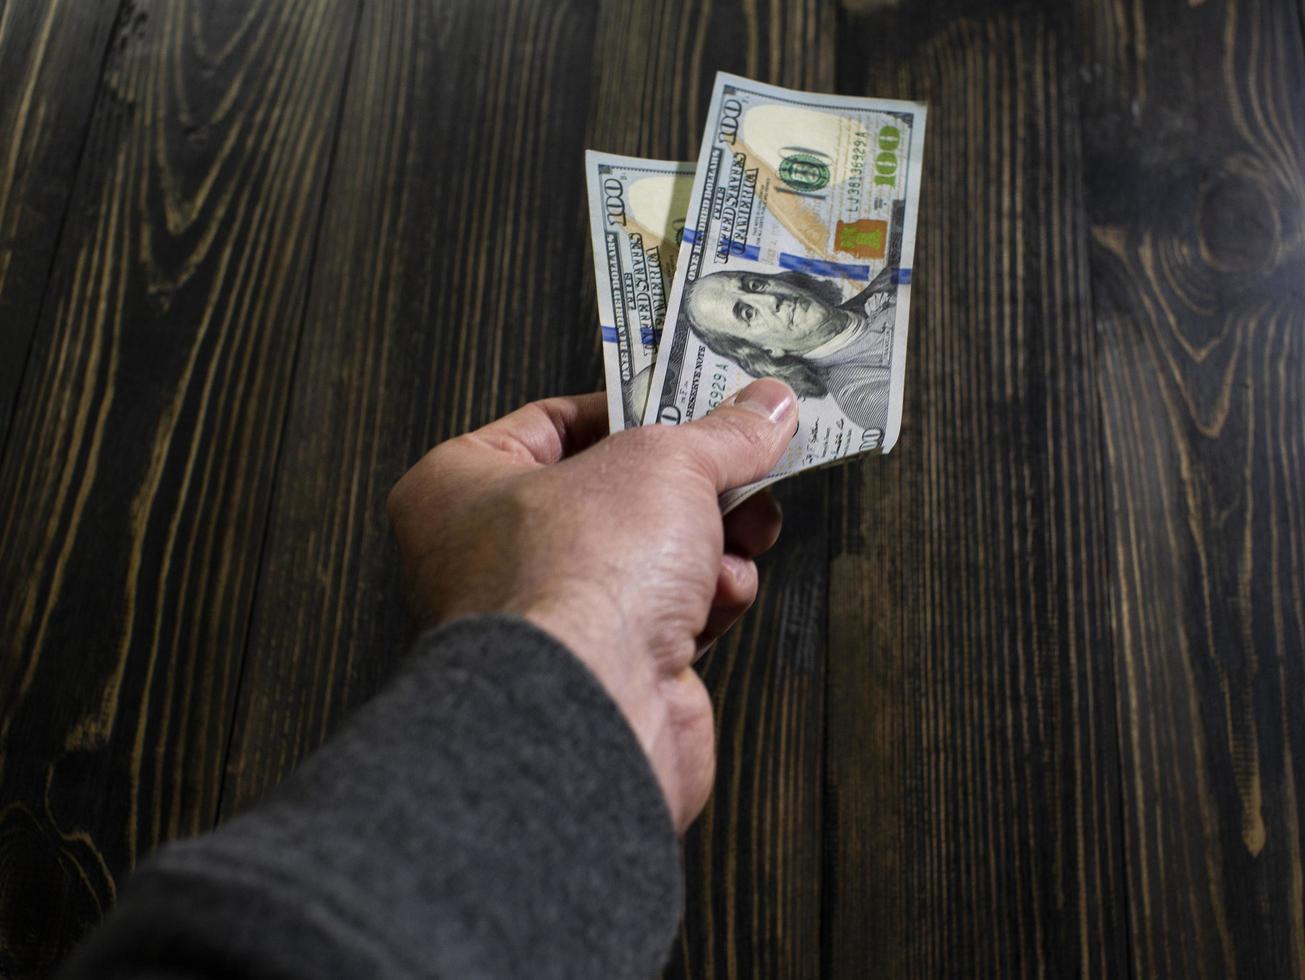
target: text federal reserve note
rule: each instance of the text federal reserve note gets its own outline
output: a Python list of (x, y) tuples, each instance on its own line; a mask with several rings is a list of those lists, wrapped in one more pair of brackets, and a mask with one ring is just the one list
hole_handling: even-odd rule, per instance
[(602, 333), (610, 427), (612, 432), (641, 424), (652, 367), (666, 309), (666, 298), (673, 275), (693, 178), (693, 164), (658, 161), (590, 151), (586, 151), (586, 173), (599, 314)]
[(801, 424), (787, 454), (765, 481), (725, 496), (726, 509), (765, 482), (869, 450), (888, 452), (900, 430), (910, 284), (924, 140), (925, 106), (915, 103), (800, 93), (721, 73), (716, 78), (644, 421), (677, 424), (702, 416), (753, 378), (770, 375), (785, 380), (799, 396)]

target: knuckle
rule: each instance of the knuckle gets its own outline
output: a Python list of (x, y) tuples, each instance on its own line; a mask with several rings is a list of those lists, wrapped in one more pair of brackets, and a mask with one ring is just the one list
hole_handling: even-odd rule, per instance
[(429, 450), (398, 479), (388, 492), (386, 499), (386, 513), (392, 525), (400, 523), (410, 511), (424, 502), (442, 495), (444, 491), (444, 477), (448, 470), (450, 462), (457, 453), (456, 443), (466, 437), (458, 437), (439, 444)]
[(469, 457), (469, 452), (475, 445), (470, 436), (464, 434), (442, 442), (430, 449), (414, 468), (414, 472), (420, 472), (428, 482), (442, 481), (445, 476), (457, 470), (459, 460), (466, 461)]
[(423, 458), (422, 463), (430, 465), (441, 465), (447, 461), (449, 457), (455, 455), (460, 451), (473, 444), (470, 434), (465, 433), (445, 440), (437, 444), (429, 450)]

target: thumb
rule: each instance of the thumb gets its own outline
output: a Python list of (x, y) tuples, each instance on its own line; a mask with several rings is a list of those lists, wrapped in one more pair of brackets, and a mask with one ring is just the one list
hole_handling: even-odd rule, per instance
[(795, 394), (785, 383), (772, 378), (764, 378), (750, 383), (703, 418), (677, 427), (673, 437), (715, 484), (717, 494), (759, 480), (777, 464), (797, 430), (798, 410)]

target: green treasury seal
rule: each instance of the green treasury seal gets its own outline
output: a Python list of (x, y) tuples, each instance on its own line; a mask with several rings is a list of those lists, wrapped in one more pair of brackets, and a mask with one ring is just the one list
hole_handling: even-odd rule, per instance
[(819, 191), (827, 186), (830, 180), (830, 166), (824, 161), (812, 153), (798, 152), (787, 156), (782, 160), (778, 172), (780, 178), (794, 190), (804, 193)]

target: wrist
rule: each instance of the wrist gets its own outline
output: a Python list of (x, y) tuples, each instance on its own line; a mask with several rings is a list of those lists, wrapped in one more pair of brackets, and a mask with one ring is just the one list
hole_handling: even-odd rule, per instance
[(593, 674), (619, 708), (650, 761), (654, 761), (654, 749), (665, 722), (665, 711), (658, 694), (655, 660), (646, 652), (634, 648), (630, 639), (632, 632), (618, 611), (606, 609), (607, 603), (591, 604), (581, 611), (573, 604), (555, 600), (540, 600), (526, 605), (518, 614), (568, 648)]

